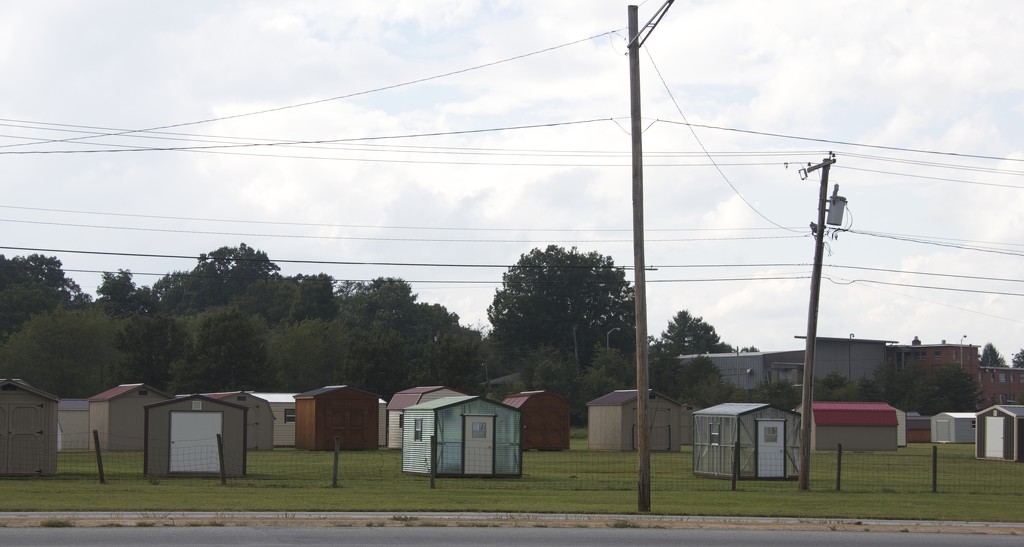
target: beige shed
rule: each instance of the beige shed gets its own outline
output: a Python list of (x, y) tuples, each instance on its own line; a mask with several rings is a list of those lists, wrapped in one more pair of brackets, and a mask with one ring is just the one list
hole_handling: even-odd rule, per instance
[(58, 451), (81, 450), (88, 450), (91, 434), (89, 427), (89, 402), (85, 399), (61, 399), (58, 404)]
[(57, 435), (58, 427), (57, 412), (58, 398), (17, 379), (0, 379), (0, 476), (29, 475), (54, 475), (57, 468)]
[(229, 476), (244, 476), (246, 472), (246, 455), (247, 417), (248, 407), (224, 400), (196, 394), (146, 405), (144, 409), (145, 424), (144, 443), (144, 474), (156, 476), (173, 475), (219, 475), (221, 471), (221, 450), (218, 446), (217, 435), (221, 437), (224, 475)]
[[(144, 409), (145, 405), (172, 399), (171, 395), (142, 383), (123, 384), (100, 393), (89, 398), (89, 430), (98, 432), (101, 449), (107, 451), (136, 451), (144, 449), (145, 414)], [(95, 449), (94, 442), (90, 434), (90, 449)]]
[[(593, 450), (606, 450), (629, 451), (635, 450), (637, 445), (637, 435), (636, 404), (637, 390), (617, 390), (588, 402), (588, 449)], [(650, 450), (655, 451), (680, 451), (682, 435), (681, 420), (682, 407), (679, 403), (651, 389), (648, 395), (647, 406), (648, 435)]]
[(274, 448), (274, 429), (275, 419), (269, 401), (257, 396), (253, 392), (236, 391), (208, 394), (209, 397), (220, 400), (228, 401), (248, 408), (247, 419), (247, 438), (246, 449), (251, 450), (268, 450)]

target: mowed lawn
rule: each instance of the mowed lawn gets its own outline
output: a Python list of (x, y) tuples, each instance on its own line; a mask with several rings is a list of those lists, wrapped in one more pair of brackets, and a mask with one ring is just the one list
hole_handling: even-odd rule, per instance
[[(401, 473), (401, 451), (385, 450), (340, 453), (337, 487), (332, 487), (333, 453), (281, 449), (249, 452), (246, 477), (228, 478), (225, 486), (218, 478), (144, 477), (141, 452), (111, 452), (103, 455), (107, 484), (99, 484), (95, 455), (90, 452), (62, 452), (56, 477), (0, 479), (0, 511), (123, 511), (159, 513), (169, 511), (461, 511), (571, 513), (636, 513), (637, 462), (635, 453), (587, 451), (585, 440), (575, 439), (569, 452), (525, 452), (522, 478), (441, 478), (431, 490), (429, 478)], [(837, 491), (837, 454), (826, 452), (812, 454), (811, 492), (800, 492), (793, 481), (739, 481), (735, 492), (730, 481), (694, 477), (689, 447), (678, 453), (652, 453), (651, 462), (653, 514), (994, 521), (1024, 522), (1024, 463), (976, 460), (972, 445), (937, 445), (936, 493), (932, 492), (932, 444), (916, 444), (892, 453), (846, 452), (842, 458), (841, 490)]]

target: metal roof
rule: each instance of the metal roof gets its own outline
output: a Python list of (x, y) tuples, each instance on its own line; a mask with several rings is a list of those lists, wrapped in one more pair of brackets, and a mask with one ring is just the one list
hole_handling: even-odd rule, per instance
[(91, 402), (108, 401), (126, 394), (136, 389), (143, 388), (170, 399), (171, 396), (164, 392), (142, 383), (136, 383), (132, 384), (122, 384), (102, 392), (87, 399)]
[(1016, 416), (1024, 416), (1024, 405), (995, 405), (979, 412), (980, 415), (991, 410), (997, 409), (1005, 413), (1010, 414)]
[(334, 385), (332, 386), (326, 386), (319, 388), (294, 395), (294, 399), (303, 398), (310, 398), (319, 396), (336, 391), (345, 389), (373, 396), (379, 399), (379, 396), (370, 392), (346, 385)]
[(89, 408), (89, 401), (86, 399), (61, 399), (58, 403), (58, 410), (69, 410), (67, 411), (83, 410), (87, 411)]
[[(636, 388), (631, 390), (616, 390), (591, 401), (586, 404), (589, 406), (615, 406), (624, 404), (632, 401), (636, 399), (637, 392)], [(653, 390), (648, 390), (653, 398), (661, 398), (678, 405), (679, 403)]]
[(556, 393), (544, 390), (537, 390), (535, 391), (526, 391), (510, 395), (505, 398), (501, 403), (514, 408), (520, 408), (532, 400), (541, 400), (545, 397), (552, 397), (557, 399), (568, 408), (568, 404), (562, 396)]
[(874, 402), (813, 402), (813, 422), (820, 426), (885, 426), (894, 427), (898, 426), (897, 410), (886, 403)]
[(722, 415), (737, 416), (765, 408), (771, 406), (766, 403), (724, 403), (704, 409), (696, 411), (692, 414), (697, 415)]
[(17, 386), (13, 389), (21, 389), (40, 396), (51, 399), (55, 401), (59, 401), (59, 398), (49, 393), (33, 387), (26, 382), (20, 379), (0, 379), (0, 386)]
[(251, 392), (252, 395), (263, 399), (271, 403), (294, 403), (295, 393), (283, 393), (261, 392)]
[(404, 410), (434, 410), (466, 402), (481, 398), (478, 396), (460, 396), (444, 397), (408, 407)]
[(420, 403), (423, 395), (442, 390), (448, 390), (457, 393), (462, 393), (461, 391), (445, 386), (421, 386), (400, 391), (394, 394), (390, 402), (387, 403), (387, 410), (400, 410)]

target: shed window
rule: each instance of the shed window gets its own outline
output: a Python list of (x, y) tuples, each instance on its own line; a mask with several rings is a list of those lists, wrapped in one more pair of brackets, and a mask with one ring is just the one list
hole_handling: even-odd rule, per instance
[(284, 423), (295, 423), (295, 408), (285, 408), (284, 411)]
[(423, 418), (414, 418), (414, 441), (422, 441), (423, 425)]
[(720, 445), (720, 423), (709, 423), (709, 440), (711, 445)]

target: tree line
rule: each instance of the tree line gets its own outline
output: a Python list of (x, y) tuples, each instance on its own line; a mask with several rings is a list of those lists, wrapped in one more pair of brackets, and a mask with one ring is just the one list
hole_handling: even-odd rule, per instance
[[(462, 325), (458, 316), (440, 305), (421, 302), (405, 280), (385, 277), (366, 282), (339, 281), (326, 274), (285, 276), (267, 254), (244, 243), (200, 255), (191, 270), (170, 272), (149, 286), (138, 285), (130, 271), (104, 272), (94, 300), (66, 275), (58, 258), (35, 255), (8, 259), (0, 254), (0, 377), (19, 377), (46, 391), (68, 398), (89, 396), (120, 383), (141, 382), (175, 393), (247, 390), (299, 392), (327, 385), (348, 384), (386, 397), (412, 386), (440, 385), (497, 398), (518, 390), (549, 389), (569, 399), (576, 423), (585, 422), (586, 402), (615, 389), (635, 387), (634, 295), (625, 271), (605, 255), (552, 245), (525, 254), (505, 272), (488, 310), (489, 330)], [(713, 326), (684, 309), (676, 313), (659, 336), (649, 339), (650, 387), (683, 403), (706, 406), (729, 401), (766, 402), (788, 409), (799, 403), (799, 390), (787, 383), (766, 384), (754, 390), (741, 390), (724, 380), (709, 359), (679, 360), (682, 355), (758, 350), (752, 347), (736, 348), (724, 342)], [(912, 381), (909, 376), (888, 377), (887, 367), (880, 367), (875, 383), (835, 386), (837, 378), (819, 380), (818, 396), (874, 397), (894, 404), (917, 400), (924, 406), (937, 388), (896, 389)]]

